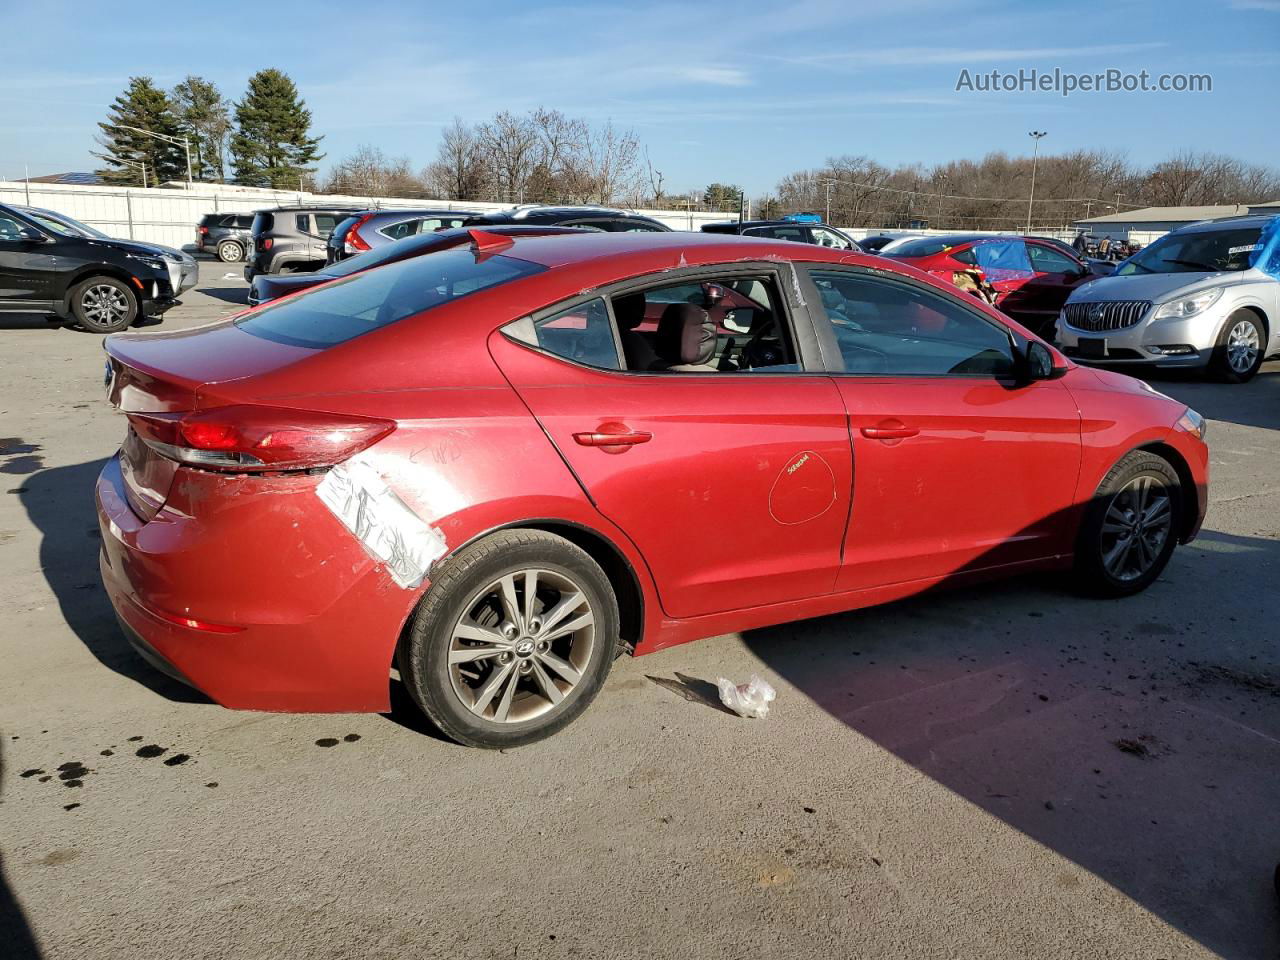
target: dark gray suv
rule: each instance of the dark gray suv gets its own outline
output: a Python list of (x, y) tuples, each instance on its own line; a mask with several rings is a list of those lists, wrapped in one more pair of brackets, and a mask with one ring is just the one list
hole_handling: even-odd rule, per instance
[(312, 271), (325, 265), (327, 240), (337, 224), (359, 208), (294, 206), (257, 211), (252, 224), (252, 244), (250, 258), (244, 270), (245, 279), (251, 282), (255, 275)]
[(235, 262), (243, 260), (250, 249), (252, 235), (251, 230), (254, 213), (234, 213), (222, 212), (206, 214), (197, 226), (196, 251), (202, 253), (210, 253), (223, 262)]

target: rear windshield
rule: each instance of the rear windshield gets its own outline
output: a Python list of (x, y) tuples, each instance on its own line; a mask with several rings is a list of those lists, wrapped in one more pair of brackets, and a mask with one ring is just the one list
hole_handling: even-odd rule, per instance
[(921, 257), (934, 255), (952, 247), (969, 241), (952, 237), (938, 237), (936, 238), (922, 238), (897, 245), (891, 251), (892, 256), (911, 257)]
[(1180, 273), (1242, 271), (1249, 268), (1252, 254), (1258, 249), (1261, 233), (1261, 227), (1243, 228), (1166, 234), (1126, 261), (1115, 273), (1120, 276), (1154, 273)]
[(489, 256), (478, 259), (471, 246), (444, 250), (360, 272), (349, 278), (263, 308), (235, 321), (242, 330), (267, 340), (320, 350), (347, 341), (363, 334), (485, 289), (545, 270), (544, 266), (505, 256)]
[(274, 223), (274, 215), (270, 212), (259, 212), (254, 215), (252, 223), (252, 233), (256, 235), (269, 232), (273, 229)]

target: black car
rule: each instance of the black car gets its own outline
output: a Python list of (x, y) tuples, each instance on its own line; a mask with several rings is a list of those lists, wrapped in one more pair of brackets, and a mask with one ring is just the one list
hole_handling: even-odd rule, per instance
[(325, 265), (327, 240), (337, 225), (359, 209), (355, 207), (290, 206), (257, 211), (251, 229), (252, 234), (251, 257), (244, 270), (245, 279), (251, 282), (256, 275), (313, 271)]
[(211, 213), (205, 215), (197, 226), (196, 247), (198, 252), (211, 253), (223, 262), (234, 262), (243, 260), (251, 247), (252, 234), (251, 229), (254, 217), (254, 213)]
[(744, 221), (705, 224), (700, 228), (705, 232), (746, 235), (814, 244), (831, 248), (858, 252), (862, 249), (855, 241), (840, 231), (825, 224), (804, 220), (783, 220)]
[(857, 242), (864, 252), (873, 253), (879, 253), (880, 250), (897, 238), (881, 234), (865, 237)]
[(525, 205), (508, 210), (476, 216), (465, 221), (464, 226), (515, 225), (568, 226), (607, 232), (669, 232), (671, 228), (654, 219), (620, 209), (601, 207), (575, 206)]
[(94, 333), (109, 333), (123, 330), (142, 317), (157, 317), (179, 302), (176, 298), (198, 281), (198, 267), (192, 256), (166, 246), (112, 238), (63, 214), (37, 208), (0, 204), (0, 311), (45, 313)]
[[(376, 267), (473, 241), (475, 228), (452, 228), (424, 234), (417, 234), (346, 259), (313, 272), (283, 275), (257, 274), (251, 280), (248, 302), (254, 306), (342, 277), (348, 276)], [(580, 229), (572, 227), (493, 224), (485, 227), (483, 233), (502, 235), (575, 233)]]

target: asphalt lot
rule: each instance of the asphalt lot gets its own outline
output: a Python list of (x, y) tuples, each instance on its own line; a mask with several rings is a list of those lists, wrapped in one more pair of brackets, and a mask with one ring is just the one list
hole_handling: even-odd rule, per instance
[[(1118, 602), (1084, 601), (1045, 577), (913, 599), (891, 606), (710, 640), (619, 663), (586, 716), (551, 740), (507, 754), (468, 750), (440, 740), (405, 706), (388, 716), (274, 715), (225, 711), (151, 671), (120, 638), (98, 582), (92, 480), (125, 431), (102, 397), (100, 337), (48, 327), (39, 317), (0, 316), (0, 604), (0, 957), (73, 958), (1010, 957), (1276, 957), (1280, 936), (1272, 873), (1280, 856), (1280, 470), (1280, 362), (1243, 388), (1177, 378), (1154, 383), (1211, 418), (1212, 502), (1203, 534), (1144, 596)], [(157, 330), (196, 325), (238, 310), (246, 289), (239, 266), (202, 261), (200, 284)], [(765, 721), (741, 720), (699, 699), (719, 674), (742, 681), (755, 671), (774, 683), (779, 697)]]

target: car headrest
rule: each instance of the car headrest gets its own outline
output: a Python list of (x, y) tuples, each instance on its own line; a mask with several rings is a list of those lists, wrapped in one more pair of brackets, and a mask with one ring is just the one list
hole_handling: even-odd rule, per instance
[(716, 327), (706, 310), (696, 305), (687, 303), (673, 303), (665, 309), (658, 324), (655, 349), (661, 359), (673, 365), (707, 364), (713, 357), (716, 345)]
[(620, 329), (624, 331), (635, 329), (645, 319), (646, 301), (643, 292), (627, 295), (617, 296), (612, 299), (614, 314)]

